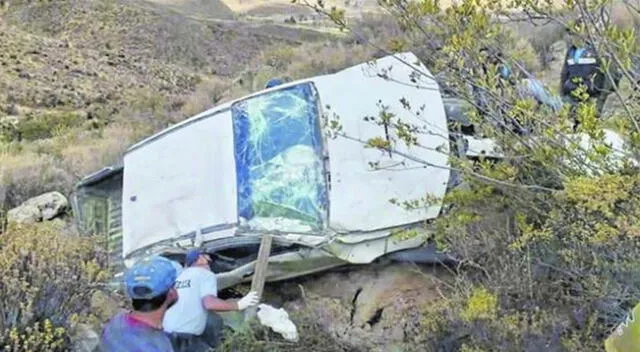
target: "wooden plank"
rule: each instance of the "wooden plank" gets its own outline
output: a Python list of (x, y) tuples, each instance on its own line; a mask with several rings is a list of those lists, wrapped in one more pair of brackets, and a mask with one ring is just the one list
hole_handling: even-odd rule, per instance
[[(262, 297), (266, 276), (269, 257), (271, 253), (272, 241), (273, 237), (270, 235), (264, 235), (261, 240), (261, 242), (258, 255), (254, 269), (254, 274), (252, 280), (251, 290), (257, 292), (258, 296)], [(248, 307), (246, 317), (251, 318), (255, 317), (257, 312), (257, 307)]]

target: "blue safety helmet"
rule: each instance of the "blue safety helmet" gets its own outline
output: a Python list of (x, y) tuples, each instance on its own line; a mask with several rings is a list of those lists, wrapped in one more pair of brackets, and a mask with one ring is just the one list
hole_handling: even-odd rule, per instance
[(282, 79), (278, 78), (273, 78), (268, 81), (265, 88), (270, 88), (283, 84), (284, 82)]

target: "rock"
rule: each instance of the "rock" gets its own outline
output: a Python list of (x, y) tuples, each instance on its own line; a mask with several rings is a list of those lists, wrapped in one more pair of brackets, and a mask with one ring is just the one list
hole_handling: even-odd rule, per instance
[(90, 325), (84, 324), (79, 324), (74, 327), (71, 339), (72, 346), (71, 351), (76, 352), (92, 352), (96, 350), (100, 342), (100, 336)]
[(125, 310), (120, 302), (104, 292), (100, 291), (95, 291), (92, 296), (90, 306), (93, 313), (100, 321), (105, 322), (110, 319), (118, 313)]
[(24, 223), (28, 224), (43, 221), (47, 221), (53, 219), (64, 212), (68, 207), (68, 201), (65, 196), (58, 192), (49, 192), (28, 200), (17, 207), (10, 210), (7, 214), (7, 218), (9, 222)]
[(261, 324), (270, 328), (281, 335), (287, 340), (297, 342), (298, 340), (298, 333), (295, 324), (289, 319), (289, 315), (283, 308), (277, 309), (267, 304), (260, 304), (258, 307), (257, 316)]
[(284, 307), (290, 312), (308, 311), (319, 324), (336, 338), (352, 345), (357, 345), (371, 351), (386, 351), (395, 346), (410, 345), (415, 342), (412, 338), (419, 334), (423, 317), (423, 305), (440, 299), (437, 288), (440, 280), (447, 280), (451, 275), (444, 269), (432, 272), (417, 272), (412, 265), (393, 264), (382, 267), (372, 265), (344, 272), (333, 272), (310, 279), (303, 284), (304, 297), (285, 303)]
[(42, 215), (40, 211), (37, 206), (21, 206), (10, 210), (7, 214), (7, 218), (8, 222), (12, 222), (26, 224), (31, 224), (42, 220)]

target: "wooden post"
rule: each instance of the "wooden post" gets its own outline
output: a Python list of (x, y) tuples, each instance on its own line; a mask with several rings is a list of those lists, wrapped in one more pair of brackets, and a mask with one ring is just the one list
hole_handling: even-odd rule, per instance
[[(251, 290), (257, 292), (258, 296), (262, 298), (263, 290), (266, 277), (269, 255), (270, 257), (273, 236), (269, 235), (264, 235), (261, 240), (259, 251), (254, 270), (252, 281)], [(257, 307), (247, 307), (246, 319), (254, 318), (257, 312)]]

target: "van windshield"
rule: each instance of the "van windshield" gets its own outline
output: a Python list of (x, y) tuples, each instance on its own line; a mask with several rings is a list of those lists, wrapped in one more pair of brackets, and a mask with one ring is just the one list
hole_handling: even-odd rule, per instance
[(328, 198), (324, 172), (322, 134), (320, 129), (318, 96), (312, 83), (303, 83), (297, 85), (259, 95), (236, 103), (231, 107), (233, 122), (238, 198), (238, 214), (241, 227), (247, 227), (252, 230), (276, 230), (284, 232), (315, 232), (326, 227)]

